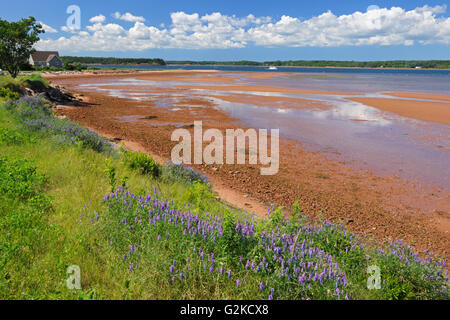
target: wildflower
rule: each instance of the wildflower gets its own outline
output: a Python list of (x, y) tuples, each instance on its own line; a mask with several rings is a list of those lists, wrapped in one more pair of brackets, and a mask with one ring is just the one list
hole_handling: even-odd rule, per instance
[(259, 285), (260, 291), (263, 291), (264, 287), (264, 285), (261, 281)]
[(240, 286), (240, 282), (241, 282), (238, 278), (236, 281), (236, 286), (239, 287)]
[(157, 237), (158, 242), (159, 241), (161, 240), (161, 236), (159, 234)]

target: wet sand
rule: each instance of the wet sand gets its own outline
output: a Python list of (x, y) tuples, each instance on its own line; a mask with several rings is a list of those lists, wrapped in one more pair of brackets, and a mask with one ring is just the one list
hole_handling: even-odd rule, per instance
[(450, 101), (450, 95), (432, 94), (417, 93), (407, 92), (388, 92), (384, 94), (395, 97), (407, 98), (420, 99), (424, 99), (442, 101)]
[(221, 86), (219, 87), (211, 86), (191, 85), (189, 86), (178, 86), (179, 88), (186, 89), (209, 90), (234, 91), (242, 91), (261, 92), (265, 93), (266, 92), (280, 93), (301, 94), (306, 94), (329, 95), (359, 95), (356, 93), (341, 92), (310, 90), (305, 90), (285, 88), (277, 87), (266, 86), (258, 85), (260, 86), (243, 85), (239, 85), (239, 87), (233, 86)]
[[(348, 98), (350, 100), (362, 103), (376, 108), (382, 110), (392, 112), (401, 116), (429, 122), (433, 122), (450, 125), (450, 104), (432, 101), (425, 101), (403, 100), (380, 98)], [(431, 95), (431, 97), (425, 94), (406, 94), (398, 95), (395, 96), (403, 96), (408, 98), (419, 97), (422, 99), (431, 99), (436, 98), (436, 95)], [(440, 96), (442, 99), (448, 99), (444, 101), (450, 101), (450, 96)]]
[[(450, 219), (450, 190), (418, 180), (403, 179), (394, 174), (384, 175), (371, 168), (361, 169), (348, 157), (334, 150), (311, 150), (301, 138), (283, 137), (280, 141), (280, 172), (274, 176), (261, 176), (257, 165), (202, 165), (193, 167), (210, 176), (218, 194), (230, 203), (263, 217), (270, 205), (283, 205), (289, 207), (296, 200), (300, 199), (304, 214), (314, 219), (327, 219), (333, 222), (345, 224), (350, 230), (380, 242), (400, 239), (413, 242), (417, 249), (432, 249), (448, 258)], [(319, 90), (305, 90), (252, 85), (247, 85), (245, 79), (239, 79), (235, 73), (169, 71), (156, 74), (118, 74), (78, 76), (53, 76), (48, 79), (86, 97), (91, 104), (87, 107), (59, 107), (58, 113), (66, 116), (109, 137), (122, 139), (130, 149), (144, 150), (163, 162), (169, 160), (171, 149), (176, 143), (170, 141), (171, 134), (176, 127), (190, 127), (194, 120), (202, 120), (204, 129), (217, 128), (223, 131), (228, 128), (247, 128), (248, 124), (238, 111), (232, 112), (218, 105), (225, 102), (243, 109), (249, 103), (258, 108), (284, 110), (313, 110), (307, 112), (334, 112), (326, 102), (312, 100), (307, 97), (268, 96), (252, 95), (252, 92), (339, 96), (345, 93)], [(129, 78), (158, 82), (128, 86), (119, 80)], [(371, 125), (371, 120), (355, 118), (351, 113), (345, 117), (359, 126)], [(198, 91), (197, 81), (204, 82), (205, 78), (219, 85), (205, 86)], [(172, 82), (186, 82), (186, 85), (172, 85)], [(383, 124), (384, 112), (377, 121)], [(311, 128), (300, 127), (304, 130), (314, 130), (314, 123)], [(254, 109), (250, 109), (250, 114), (256, 115)], [(379, 161), (383, 161), (385, 155), (381, 154)], [(312, 132), (316, 135), (321, 135), (320, 131)], [(413, 118), (415, 113), (406, 115)], [(229, 77), (231, 81), (222, 81)]]

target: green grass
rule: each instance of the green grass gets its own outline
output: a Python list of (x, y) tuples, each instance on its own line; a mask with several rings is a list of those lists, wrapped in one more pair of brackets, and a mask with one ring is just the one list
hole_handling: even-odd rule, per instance
[(43, 90), (49, 86), (49, 82), (42, 77), (40, 73), (31, 73), (30, 75), (17, 77), (15, 79), (8, 75), (0, 75), (0, 88), (7, 88), (14, 92), (21, 93), (23, 92), (23, 86), (35, 90)]
[[(50, 135), (38, 135), (16, 128), (17, 122), (1, 107), (0, 114), (0, 157), (7, 157), (11, 162), (27, 158), (27, 166), (36, 167), (39, 176), (44, 174), (46, 183), (37, 185), (37, 192), (51, 199), (52, 209), (45, 212), (37, 211), (27, 203), (20, 205), (12, 200), (1, 204), (1, 223), (0, 242), (2, 246), (0, 257), (0, 299), (78, 299), (83, 297), (108, 298), (123, 298), (124, 288), (119, 289), (114, 286), (118, 283), (123, 284), (128, 280), (126, 276), (115, 278), (110, 274), (104, 272), (106, 268), (115, 268), (107, 262), (110, 257), (107, 251), (91, 251), (99, 240), (96, 236), (85, 238), (85, 226), (77, 222), (78, 218), (88, 212), (85, 206), (91, 203), (89, 210), (102, 210), (102, 198), (110, 189), (110, 182), (105, 172), (108, 166), (115, 166), (119, 180), (127, 176), (127, 184), (142, 192), (152, 190), (156, 185), (164, 196), (183, 202), (188, 195), (188, 187), (185, 183), (163, 182), (141, 174), (139, 171), (131, 169), (122, 161), (88, 149), (81, 149), (76, 146), (66, 146), (58, 144)], [(65, 283), (67, 267), (74, 264), (81, 265), (84, 290), (74, 293), (66, 288)], [(31, 220), (35, 223), (30, 230), (24, 225), (15, 227), (9, 223), (12, 216), (17, 220)], [(208, 206), (215, 213), (228, 209), (226, 205), (217, 202)], [(28, 233), (27, 240), (21, 239), (24, 231)], [(23, 253), (17, 256), (17, 250)]]
[[(282, 299), (312, 298), (317, 299), (343, 299), (345, 294), (354, 299), (448, 299), (448, 282), (444, 269), (434, 256), (424, 253), (429, 261), (419, 263), (415, 252), (398, 242), (379, 250), (375, 247), (364, 247), (344, 229), (325, 222), (312, 227), (301, 214), (301, 204), (297, 202), (291, 210), (292, 218), (284, 219), (281, 208), (272, 212), (269, 220), (252, 219), (249, 215), (217, 200), (206, 180), (193, 172), (174, 166), (161, 166), (144, 154), (101, 148), (102, 141), (64, 120), (51, 119), (44, 106), (32, 101), (0, 107), (0, 299), (266, 299), (270, 296)], [(285, 265), (271, 258), (277, 246), (291, 273), (294, 267), (287, 262), (294, 257), (289, 248), (283, 248), (287, 236), (294, 236), (299, 245), (305, 243), (305, 252), (314, 249), (314, 254), (304, 257), (305, 261), (321, 267), (338, 264), (334, 271), (339, 280), (340, 296), (335, 293), (335, 279), (300, 284), (296, 278), (285, 278)], [(185, 232), (188, 225), (174, 222), (183, 215), (202, 224), (202, 228), (219, 220), (223, 235), (217, 230), (207, 231), (205, 235)], [(372, 264), (381, 268), (382, 290), (368, 290), (366, 283), (368, 276), (366, 270)], [(77, 264), (81, 270), (81, 290), (70, 290), (66, 287), (67, 267)], [(23, 120), (45, 119), (40, 125), (49, 124), (46, 130), (36, 130), (36, 126), (22, 125)], [(257, 272), (245, 263), (258, 262), (267, 257), (267, 269)], [(78, 139), (61, 139), (62, 128), (68, 128)], [(240, 224), (254, 227), (255, 236), (243, 234)], [(213, 273), (209, 272), (208, 254), (215, 253)], [(135, 252), (127, 250), (136, 243), (139, 247)], [(144, 195), (150, 195), (151, 201), (143, 203)], [(119, 189), (115, 196), (104, 196)], [(149, 214), (155, 223), (148, 224)], [(230, 279), (225, 273), (231, 269)], [(269, 245), (264, 239), (272, 239)], [(199, 255), (204, 252), (204, 261)]]

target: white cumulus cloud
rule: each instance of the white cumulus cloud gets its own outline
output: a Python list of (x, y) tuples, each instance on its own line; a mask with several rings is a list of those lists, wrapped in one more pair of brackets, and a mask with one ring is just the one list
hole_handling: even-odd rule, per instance
[(132, 22), (144, 22), (145, 20), (145, 18), (141, 16), (135, 16), (128, 12), (124, 14), (122, 14), (119, 12), (115, 12), (113, 15), (114, 18), (125, 21)]
[(285, 14), (276, 21), (271, 17), (256, 17), (252, 14), (242, 17), (215, 12), (201, 16), (197, 13), (171, 12), (171, 24), (154, 26), (145, 24), (145, 18), (133, 16), (129, 13), (122, 14), (117, 11), (113, 16), (118, 19), (135, 23), (132, 27), (126, 28), (116, 23), (104, 24), (104, 15), (91, 18), (91, 24), (81, 31), (71, 33), (69, 37), (41, 40), (38, 44), (39, 49), (55, 49), (73, 52), (80, 51), (138, 51), (156, 48), (211, 49), (242, 48), (250, 45), (265, 47), (311, 47), (375, 45), (379, 46), (420, 44), (424, 45), (436, 43), (450, 45), (450, 18), (444, 16), (447, 6), (423, 6), (408, 11), (400, 7), (382, 8), (372, 6), (365, 12), (357, 11), (349, 14), (335, 15), (331, 10), (305, 20)]
[(94, 23), (101, 23), (105, 22), (106, 18), (104, 15), (100, 14), (100, 15), (92, 17), (89, 21), (89, 22)]

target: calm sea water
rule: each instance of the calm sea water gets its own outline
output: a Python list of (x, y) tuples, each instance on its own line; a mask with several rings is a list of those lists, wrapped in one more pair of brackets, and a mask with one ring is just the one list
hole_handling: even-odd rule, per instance
[(450, 70), (403, 69), (369, 69), (347, 68), (318, 68), (296, 67), (279, 67), (278, 70), (271, 70), (267, 67), (253, 66), (217, 66), (201, 65), (197, 66), (185, 65), (152, 66), (138, 65), (134, 66), (116, 65), (90, 65), (88, 66), (103, 68), (115, 68), (119, 69), (128, 68), (142, 69), (143, 68), (153, 68), (171, 70), (175, 69), (196, 70), (209, 70), (228, 71), (251, 72), (273, 72), (274, 74), (282, 72), (290, 72), (294, 74), (311, 75), (311, 77), (302, 78), (298, 76), (295, 80), (284, 77), (271, 79), (268, 81), (257, 81), (248, 84), (268, 84), (282, 87), (333, 91), (356, 92), (399, 91), (405, 91), (441, 94), (450, 94)]
[(89, 67), (126, 69), (141, 69), (145, 68), (166, 69), (170, 70), (175, 69), (198, 70), (209, 70), (232, 71), (255, 72), (288, 72), (311, 73), (333, 73), (356, 74), (393, 74), (416, 75), (428, 75), (445, 77), (450, 78), (450, 70), (438, 70), (416, 69), (370, 69), (348, 68), (325, 68), (303, 67), (278, 67), (278, 70), (271, 70), (267, 67), (257, 66), (224, 66), (216, 65), (218, 66), (204, 65), (170, 65), (164, 66), (142, 65), (97, 65), (89, 65)]

